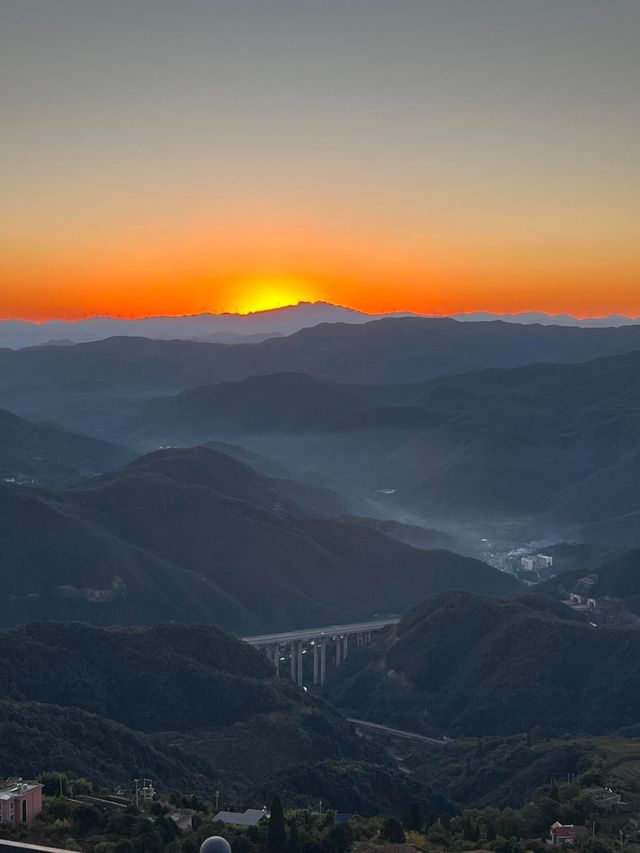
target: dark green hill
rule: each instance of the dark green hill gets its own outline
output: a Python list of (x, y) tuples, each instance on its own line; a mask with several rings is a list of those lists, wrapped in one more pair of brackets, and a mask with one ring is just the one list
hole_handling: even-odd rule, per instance
[[(273, 668), (259, 652), (234, 637), (209, 626), (158, 625), (132, 629), (102, 629), (79, 624), (44, 623), (0, 633), (0, 650), (7, 665), (0, 686), (0, 759), (4, 773), (37, 776), (49, 769), (86, 777), (100, 784), (130, 786), (133, 777), (151, 777), (158, 788), (210, 796), (218, 786), (226, 799), (241, 801), (278, 792), (275, 785), (285, 778), (292, 799), (306, 805), (322, 797), (337, 806), (337, 795), (368, 813), (377, 811), (376, 787), (366, 779), (395, 779), (393, 802), (406, 802), (411, 796), (430, 797), (423, 787), (402, 778), (384, 751), (357, 736), (348, 722), (330, 706), (275, 676)], [(339, 793), (325, 794), (331, 778), (338, 773), (342, 779)], [(309, 778), (304, 769), (324, 761), (331, 765)], [(351, 767), (359, 767), (359, 778), (351, 777)]]
[(448, 593), (430, 600), (409, 611), (398, 626), (371, 650), (357, 650), (332, 677), (327, 696), (349, 714), (416, 730), (473, 735), (494, 735), (521, 732), (540, 725), (548, 734), (579, 733), (610, 733), (640, 721), (640, 633), (594, 627), (562, 605), (531, 596), (517, 600), (492, 600), (464, 593)]
[(402, 612), (423, 597), (451, 587), (486, 593), (509, 593), (518, 588), (515, 580), (481, 563), (448, 553), (418, 550), (360, 524), (327, 521), (324, 525), (303, 518), (312, 508), (299, 499), (316, 493), (262, 476), (241, 463), (209, 448), (159, 451), (85, 485), (60, 492), (37, 491), (13, 486), (0, 487), (0, 575), (5, 595), (0, 601), (0, 618), (5, 626), (48, 619), (85, 621), (94, 624), (138, 624), (152, 621), (211, 622), (245, 635), (356, 620), (377, 613)]
[(107, 484), (148, 475), (162, 477), (185, 486), (202, 486), (227, 497), (236, 499), (279, 515), (303, 518), (308, 518), (339, 514), (344, 505), (337, 495), (326, 489), (313, 488), (285, 477), (265, 476), (252, 466), (250, 457), (245, 461), (213, 447), (195, 447), (188, 450), (169, 448), (150, 453), (136, 459), (123, 468), (93, 481), (90, 487), (103, 488)]
[(615, 618), (620, 606), (640, 616), (640, 548), (619, 552), (603, 564), (597, 565), (582, 564), (579, 568), (564, 572), (536, 588), (536, 595), (547, 597), (552, 600), (565, 599), (572, 591), (598, 601), (601, 610), (600, 617)]
[(0, 484), (0, 573), (4, 592), (0, 600), (0, 625), (9, 626), (36, 620), (78, 620), (99, 624), (132, 624), (153, 621), (218, 621), (222, 623), (252, 624), (252, 617), (243, 608), (209, 580), (139, 548), (114, 535), (63, 493), (44, 492)]
[(77, 434), (45, 424), (33, 423), (4, 410), (0, 410), (0, 480), (35, 483), (52, 486), (64, 486), (84, 478), (90, 477), (123, 464), (133, 456), (132, 452), (121, 446), (94, 438)]
[(130, 787), (132, 778), (152, 777), (160, 790), (201, 791), (203, 795), (211, 794), (215, 788), (212, 770), (206, 763), (167, 747), (157, 748), (144, 735), (100, 717), (74, 708), (28, 702), (4, 701), (0, 702), (0, 762), (4, 774), (36, 778), (46, 772), (63, 772), (75, 777), (89, 778), (97, 785)]
[[(366, 525), (347, 521), (314, 520), (301, 523), (315, 540), (359, 571), (362, 592), (367, 589), (370, 596), (375, 588), (381, 592), (389, 581), (398, 588), (393, 597), (397, 610), (403, 611), (401, 604), (405, 596), (401, 584), (407, 581), (416, 590), (423, 590), (430, 596), (445, 590), (464, 589), (468, 591), (498, 596), (517, 591), (518, 586), (509, 575), (497, 571), (481, 561), (444, 550), (433, 549), (425, 550), (406, 545)], [(384, 612), (384, 605), (388, 607), (392, 600), (380, 598), (378, 612)]]
[(277, 693), (270, 679), (273, 672), (269, 663), (253, 649), (217, 628), (203, 625), (184, 626), (172, 624), (135, 628), (98, 628), (76, 623), (41, 623), (0, 633), (0, 648), (7, 659), (0, 690), (0, 698), (77, 707), (142, 731), (189, 729), (201, 726), (229, 725), (257, 713), (267, 713), (283, 705), (284, 693)]

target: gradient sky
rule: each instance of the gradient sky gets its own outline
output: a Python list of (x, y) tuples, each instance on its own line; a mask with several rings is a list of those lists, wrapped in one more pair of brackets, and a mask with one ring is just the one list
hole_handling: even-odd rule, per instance
[(397, 309), (439, 313), (478, 310), (640, 314), (640, 2), (636, 0), (0, 0), (0, 102), (2, 119), (0, 171), (0, 316), (38, 319), (108, 314), (131, 316), (259, 309), (306, 299), (324, 299), (374, 312)]

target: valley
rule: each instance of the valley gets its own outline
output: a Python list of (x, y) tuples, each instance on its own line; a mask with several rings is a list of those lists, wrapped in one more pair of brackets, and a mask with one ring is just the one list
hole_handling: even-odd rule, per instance
[[(403, 319), (320, 326), (250, 344), (128, 339), (0, 352), (0, 405), (7, 407), (0, 433), (0, 579), (0, 647), (7, 662), (0, 687), (1, 761), (9, 772), (33, 776), (54, 772), (89, 778), (97, 790), (128, 789), (131, 777), (152, 777), (159, 792), (197, 791), (206, 801), (222, 790), (228, 803), (252, 803), (283, 795), (291, 807), (310, 808), (319, 798), (339, 810), (404, 817), (417, 803), (432, 822), (476, 809), (521, 809), (554, 775), (587, 773), (640, 734), (637, 716), (640, 573), (636, 545), (638, 376), (635, 327), (589, 329)], [(545, 344), (545, 360), (529, 360)]]

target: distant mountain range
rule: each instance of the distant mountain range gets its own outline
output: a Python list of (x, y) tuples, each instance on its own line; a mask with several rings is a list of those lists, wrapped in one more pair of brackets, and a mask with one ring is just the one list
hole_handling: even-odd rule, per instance
[(247, 379), (251, 377), (295, 370), (323, 380), (354, 383), (404, 385), (437, 377), (485, 368), (507, 368), (537, 362), (557, 363), (576, 362), (640, 349), (640, 325), (618, 328), (588, 329), (492, 322), (461, 323), (451, 319), (393, 318), (359, 324), (325, 323), (285, 336), (249, 345), (228, 345), (177, 340), (163, 341), (132, 337), (111, 338), (104, 341), (67, 346), (38, 347), (20, 350), (0, 350), (0, 405), (27, 418), (58, 421), (68, 427), (104, 438), (117, 437), (116, 425), (150, 397), (175, 394), (191, 386)]
[(323, 302), (308, 303), (302, 302), (297, 305), (245, 314), (209, 314), (169, 317), (162, 316), (137, 319), (123, 319), (107, 317), (97, 317), (74, 321), (57, 320), (39, 323), (17, 320), (0, 320), (0, 347), (19, 348), (37, 345), (64, 345), (94, 341), (116, 336), (148, 337), (154, 339), (195, 339), (223, 343), (254, 343), (266, 338), (292, 334), (304, 328), (324, 323), (364, 323), (376, 317), (352, 309)]
[[(419, 316), (410, 312), (373, 315), (324, 302), (302, 303), (296, 305), (246, 314), (209, 314), (169, 317), (164, 316), (135, 319), (96, 317), (73, 321), (56, 320), (40, 323), (17, 320), (0, 320), (0, 347), (15, 348), (44, 345), (65, 346), (117, 336), (132, 336), (159, 339), (191, 339), (222, 343), (255, 343), (270, 337), (292, 334), (302, 329), (324, 323), (342, 323), (359, 324), (386, 317)], [(509, 323), (575, 326), (590, 328), (616, 327), (640, 323), (640, 319), (617, 315), (600, 318), (579, 319), (566, 314), (552, 315), (541, 312), (528, 312), (516, 314), (496, 314), (484, 312), (453, 314), (454, 319), (467, 322), (502, 320)]]
[[(0, 351), (0, 405), (32, 421), (51, 422), (144, 451), (168, 445), (191, 445), (219, 441), (244, 451), (245, 461), (269, 474), (280, 467), (284, 475), (336, 489), (348, 499), (338, 512), (383, 516), (451, 531), (463, 514), (466, 524), (512, 524), (516, 541), (528, 538), (639, 545), (640, 443), (638, 439), (640, 326), (594, 329), (487, 322), (463, 323), (448, 319), (400, 318), (357, 324), (326, 324), (248, 346), (122, 337), (78, 345)], [(92, 468), (78, 456), (77, 475), (108, 469), (115, 464)], [(30, 445), (28, 456), (43, 472), (47, 460)], [(22, 468), (19, 459), (4, 469), (11, 476)], [(16, 444), (4, 453), (18, 454)]]
[(150, 402), (142, 415), (133, 419), (128, 440), (188, 444), (215, 438), (235, 440), (299, 468), (321, 470), (342, 490), (383, 498), (389, 514), (409, 509), (438, 528), (443, 519), (455, 525), (459, 518), (503, 524), (518, 519), (522, 536), (640, 546), (640, 351), (574, 364), (535, 364), (522, 367), (478, 371), (403, 385), (360, 385), (330, 382), (299, 374), (279, 374), (202, 387)]
[(326, 492), (263, 476), (239, 461), (208, 448), (159, 451), (70, 490), (50, 491), (0, 483), (0, 579), (4, 591), (0, 601), (0, 627), (47, 619), (125, 625), (164, 621), (214, 623), (243, 634), (346, 622), (385, 613), (402, 612), (418, 600), (446, 589), (466, 589), (486, 594), (506, 594), (518, 588), (516, 581), (483, 563), (445, 551), (428, 551), (412, 547), (358, 520), (332, 519), (325, 514), (333, 508)]
[(597, 328), (618, 327), (630, 325), (640, 324), (640, 317), (631, 317), (624, 315), (609, 315), (601, 317), (577, 318), (568, 314), (550, 314), (542, 312), (525, 312), (513, 314), (499, 314), (487, 312), (471, 312), (452, 315), (454, 319), (467, 322), (488, 321), (502, 320), (500, 321), (522, 324), (535, 324), (565, 326), (576, 326), (584, 328)]

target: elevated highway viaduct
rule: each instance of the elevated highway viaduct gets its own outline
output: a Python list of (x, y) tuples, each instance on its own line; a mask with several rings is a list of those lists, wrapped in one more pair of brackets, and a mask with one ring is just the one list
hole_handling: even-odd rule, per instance
[(310, 653), (313, 657), (313, 683), (323, 685), (326, 679), (327, 655), (333, 650), (336, 667), (348, 656), (350, 644), (360, 645), (370, 643), (372, 634), (400, 622), (400, 616), (381, 619), (375, 619), (365, 622), (329, 626), (241, 638), (247, 643), (262, 650), (275, 667), (277, 675), (280, 675), (281, 664), (289, 661), (291, 680), (300, 687), (304, 686), (305, 675), (304, 656)]

